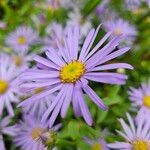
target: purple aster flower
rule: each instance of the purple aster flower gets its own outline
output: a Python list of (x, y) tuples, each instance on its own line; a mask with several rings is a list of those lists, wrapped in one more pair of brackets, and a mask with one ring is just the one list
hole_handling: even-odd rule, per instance
[(63, 46), (57, 41), (59, 51), (57, 51), (51, 47), (46, 51), (47, 59), (40, 56), (36, 56), (34, 60), (40, 64), (44, 66), (40, 69), (31, 69), (27, 71), (20, 76), (20, 79), (25, 83), (20, 86), (23, 88), (37, 88), (46, 87), (46, 90), (38, 94), (36, 94), (22, 102), (19, 106), (27, 107), (27, 105), (31, 105), (36, 101), (38, 101), (47, 96), (55, 92), (58, 92), (57, 96), (56, 96), (51, 105), (47, 110), (43, 116), (41, 121), (46, 121), (51, 113), (51, 116), (48, 122), (51, 128), (59, 112), (63, 118), (65, 117), (69, 106), (72, 101), (75, 116), (83, 116), (88, 125), (92, 125), (92, 119), (91, 115), (84, 98), (84, 92), (88, 95), (95, 104), (103, 110), (107, 110), (107, 107), (94, 91), (90, 87), (88, 83), (90, 80), (96, 82), (114, 84), (125, 84), (127, 77), (126, 75), (118, 73), (108, 72), (111, 70), (122, 68), (133, 69), (133, 67), (126, 63), (122, 63), (104, 64), (107, 62), (125, 53), (129, 50), (129, 47), (114, 50), (121, 40), (121, 36), (115, 37), (103, 47), (102, 46), (111, 35), (109, 31), (97, 44), (93, 49), (92, 47), (99, 30), (100, 26), (96, 29), (91, 29), (85, 40), (81, 49), (80, 50), (79, 43), (79, 29), (77, 25), (75, 28), (68, 28), (67, 32), (67, 36), (64, 36), (65, 45)]
[(143, 118), (141, 118), (141, 120), (136, 126), (133, 120), (129, 114), (127, 112), (127, 117), (129, 122), (129, 126), (123, 119), (119, 119), (119, 123), (120, 122), (122, 127), (124, 131), (125, 132), (117, 131), (119, 135), (121, 135), (125, 140), (125, 142), (119, 142), (108, 144), (108, 148), (109, 147), (116, 150), (116, 149), (121, 150), (149, 150), (150, 148), (150, 123), (146, 120)]
[(47, 145), (53, 145), (55, 143), (56, 137), (56, 131), (62, 126), (59, 124), (50, 129), (48, 128), (47, 124), (44, 123), (44, 124), (39, 121), (39, 120), (34, 117), (36, 116), (26, 116), (25, 114), (24, 119), (24, 120), (20, 122), (17, 126), (19, 130), (19, 131), (15, 137), (15, 140), (14, 140), (17, 146), (21, 147), (22, 150), (28, 150), (26, 149), (35, 150), (48, 150)]
[(145, 1), (150, 8), (150, 0), (144, 0), (144, 3)]
[(12, 61), (11, 61), (10, 57), (4, 54), (0, 54), (0, 104), (0, 116), (3, 112), (3, 109), (6, 107), (7, 110), (10, 115), (14, 115), (14, 112), (11, 103), (18, 103), (19, 101), (18, 96), (19, 92), (18, 87), (19, 80), (16, 79), (16, 68)]
[(68, 16), (69, 18), (67, 22), (67, 25), (70, 26), (74, 26), (78, 25), (80, 26), (80, 30), (81, 34), (80, 36), (85, 37), (88, 33), (92, 26), (91, 23), (91, 19), (90, 17), (86, 17), (86, 18), (83, 16), (82, 15), (80, 12), (81, 11), (77, 8), (75, 9), (74, 10), (74, 11), (70, 13), (69, 14)]
[(9, 122), (10, 124), (10, 119), (12, 119), (8, 116), (6, 117), (3, 118), (3, 120), (0, 116), (0, 149), (2, 150), (6, 150), (3, 139), (3, 134), (11, 136), (15, 136), (18, 130), (17, 129), (15, 126), (8, 126)]
[(125, 0), (125, 7), (126, 5), (127, 9), (132, 10), (134, 10), (140, 7), (141, 3), (141, 0)]
[(30, 65), (30, 61), (32, 60), (34, 55), (32, 54), (12, 54), (11, 58), (12, 60), (12, 61), (16, 67), (16, 74), (18, 74), (18, 75), (23, 72), (27, 69), (28, 69)]
[(36, 3), (37, 6), (51, 12), (53, 12), (60, 8), (61, 7), (62, 7), (64, 0), (47, 0), (43, 3)]
[(137, 121), (139, 121), (140, 123), (141, 118), (145, 116), (146, 118), (149, 117), (150, 113), (150, 82), (149, 80), (148, 84), (142, 84), (142, 86), (136, 89), (136, 88), (131, 87), (129, 92), (127, 93), (129, 93), (129, 97), (132, 103), (132, 106), (138, 108), (139, 110), (137, 117)]
[(63, 37), (66, 35), (66, 29), (63, 28), (62, 25), (55, 22), (51, 24), (47, 27), (46, 32), (47, 34), (48, 32), (48, 36), (44, 39), (44, 42), (46, 46), (43, 48), (46, 49), (50, 46), (52, 45), (54, 48), (57, 48), (57, 42), (56, 42), (57, 40), (64, 45)]
[(38, 16), (35, 14), (32, 15), (31, 18), (34, 23), (34, 24), (36, 27), (36, 28), (40, 29), (41, 27), (42, 26), (46, 24), (46, 14), (43, 12), (38, 15)]
[(130, 46), (134, 41), (136, 37), (137, 33), (136, 28), (132, 25), (128, 24), (130, 23), (122, 19), (116, 19), (114, 20), (110, 19), (112, 20), (107, 20), (104, 24), (104, 28), (107, 32), (111, 31), (113, 32), (113, 36), (117, 36), (122, 34), (123, 36), (123, 43)]
[(110, 2), (110, 0), (102, 0), (102, 1), (98, 7), (97, 6), (96, 11), (97, 15), (101, 15), (99, 16), (105, 15), (105, 14), (108, 9), (108, 5)]
[(36, 32), (32, 29), (30, 27), (24, 26), (20, 26), (22, 27), (18, 27), (14, 32), (10, 33), (6, 39), (6, 44), (10, 46), (10, 47), (14, 49), (15, 52), (20, 54), (25, 53), (26, 53), (30, 46), (34, 44), (38, 41), (38, 36)]
[(85, 137), (84, 136), (84, 140), (90, 145), (91, 145), (92, 150), (109, 150), (109, 148), (108, 148), (105, 140), (104, 139), (90, 140), (89, 138)]

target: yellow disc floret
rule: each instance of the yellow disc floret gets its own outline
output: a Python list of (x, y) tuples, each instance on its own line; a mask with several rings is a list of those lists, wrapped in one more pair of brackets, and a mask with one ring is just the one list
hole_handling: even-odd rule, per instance
[(17, 40), (18, 44), (20, 45), (24, 45), (27, 41), (26, 37), (22, 36), (19, 36)]
[(99, 143), (94, 143), (92, 146), (92, 150), (102, 150), (102, 145)]
[(14, 57), (14, 61), (16, 65), (17, 67), (18, 65), (18, 67), (22, 65), (22, 58), (20, 56), (16, 56)]
[(144, 104), (145, 106), (150, 108), (150, 96), (148, 95), (149, 96), (145, 96), (144, 99)]
[(5, 93), (7, 91), (8, 87), (8, 83), (6, 81), (2, 80), (0, 80), (0, 95)]
[(117, 35), (121, 35), (122, 33), (122, 29), (121, 28), (118, 28), (114, 29), (114, 34)]
[(60, 72), (60, 77), (62, 81), (62, 82), (67, 83), (73, 83), (80, 79), (81, 77), (85, 72), (85, 65), (79, 61), (72, 61), (72, 62), (68, 64), (63, 67), (62, 68)]
[(133, 148), (131, 149), (136, 150), (149, 150), (149, 147), (147, 142), (142, 140), (136, 140), (138, 141), (134, 141), (133, 144)]
[(44, 130), (43, 128), (34, 128), (31, 134), (31, 135), (33, 139), (33, 140), (37, 140), (38, 139), (40, 135), (43, 135), (41, 134), (45, 131)]

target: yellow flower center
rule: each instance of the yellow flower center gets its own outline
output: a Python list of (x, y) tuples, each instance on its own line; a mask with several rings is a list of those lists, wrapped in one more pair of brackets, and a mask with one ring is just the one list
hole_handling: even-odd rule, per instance
[(94, 143), (92, 146), (92, 150), (102, 150), (102, 145), (99, 143)]
[(8, 83), (6, 81), (2, 80), (0, 80), (0, 95), (5, 93), (7, 91), (8, 87)]
[(22, 36), (19, 36), (17, 40), (18, 44), (23, 45), (27, 42), (27, 41), (26, 37)]
[(18, 65), (18, 67), (22, 65), (22, 58), (20, 56), (16, 56), (14, 57), (14, 61), (16, 65), (17, 67)]
[(79, 21), (80, 25), (84, 25), (85, 21), (86, 20), (82, 17), (80, 17)]
[(78, 61), (74, 61), (68, 64), (63, 67), (62, 68), (60, 72), (60, 77), (62, 81), (62, 82), (67, 83), (73, 83), (80, 79), (81, 77), (85, 72), (85, 65), (82, 63)]
[(36, 94), (40, 93), (46, 89), (43, 87), (40, 88), (38, 88), (34, 90), (34, 94)]
[(31, 135), (33, 139), (33, 140), (37, 140), (38, 139), (40, 135), (43, 135), (41, 134), (45, 131), (44, 130), (43, 128), (34, 128), (31, 134)]
[(149, 96), (145, 96), (144, 99), (144, 104), (145, 106), (150, 108), (150, 96), (148, 95)]
[(49, 10), (47, 11), (52, 11), (53, 13), (54, 9), (53, 5), (48, 5), (47, 9)]
[(136, 141), (135, 142), (134, 140), (132, 149), (135, 150), (148, 150), (149, 148), (148, 143), (146, 141), (138, 140)]
[(114, 34), (117, 35), (121, 35), (122, 33), (122, 29), (121, 28), (117, 28), (114, 30)]

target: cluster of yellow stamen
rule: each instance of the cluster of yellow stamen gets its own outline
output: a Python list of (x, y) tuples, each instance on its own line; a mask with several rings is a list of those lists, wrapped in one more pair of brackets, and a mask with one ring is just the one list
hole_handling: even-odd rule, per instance
[(26, 37), (22, 36), (19, 36), (17, 40), (18, 44), (20, 45), (24, 45), (27, 41)]
[(144, 98), (144, 104), (145, 106), (150, 108), (150, 95), (146, 96)]
[(31, 134), (31, 135), (33, 139), (33, 140), (37, 140), (44, 132), (44, 129), (42, 128), (34, 128)]
[(7, 81), (1, 80), (0, 81), (0, 95), (4, 94), (7, 90), (9, 86)]
[(60, 77), (62, 81), (62, 82), (67, 83), (73, 83), (80, 79), (81, 77), (85, 72), (85, 65), (79, 61), (72, 61), (72, 62), (68, 64), (63, 67), (62, 68), (60, 72)]
[(122, 29), (121, 28), (118, 28), (114, 29), (114, 34), (117, 35), (121, 35), (122, 33)]
[(133, 146), (132, 150), (149, 150), (149, 147), (147, 142), (142, 140), (138, 140), (133, 142)]
[(14, 56), (14, 61), (16, 65), (17, 67), (18, 65), (18, 67), (22, 65), (22, 58), (19, 56)]
[(94, 143), (92, 146), (92, 150), (102, 150), (102, 145), (99, 143)]
[(82, 17), (80, 17), (79, 20), (80, 25), (84, 25), (85, 21), (86, 20)]

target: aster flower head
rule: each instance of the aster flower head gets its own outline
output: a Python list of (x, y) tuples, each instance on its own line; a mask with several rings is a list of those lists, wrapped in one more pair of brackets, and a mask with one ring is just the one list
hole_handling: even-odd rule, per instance
[(145, 116), (145, 118), (149, 117), (150, 113), (150, 79), (149, 82), (146, 84), (143, 83), (141, 86), (142, 87), (136, 88), (138, 89), (131, 87), (130, 89), (128, 93), (129, 93), (129, 99), (131, 100), (132, 104), (132, 106), (138, 108), (139, 110), (137, 117), (137, 121), (139, 121), (142, 119), (140, 118)]
[(113, 36), (117, 36), (122, 34), (123, 36), (123, 43), (129, 46), (131, 46), (133, 43), (136, 37), (137, 33), (136, 28), (132, 25), (128, 24), (130, 23), (122, 19), (109, 19), (111, 20), (107, 20), (104, 24), (104, 28), (107, 32), (112, 31), (113, 35)]
[(96, 11), (97, 15), (101, 15), (99, 16), (105, 15), (105, 14), (108, 9), (108, 5), (110, 2), (110, 0), (103, 0), (100, 4), (99, 6), (98, 4), (98, 8), (97, 6)]
[(84, 136), (84, 140), (90, 145), (91, 145), (92, 150), (109, 150), (109, 147), (108, 149), (107, 144), (105, 140), (103, 139), (90, 140), (89, 138), (85, 137)]
[(31, 45), (35, 44), (36, 41), (37, 43), (38, 37), (38, 36), (36, 32), (31, 28), (27, 26), (21, 26), (17, 28), (14, 32), (10, 33), (6, 39), (6, 41), (5, 41), (7, 45), (8, 45), (17, 53), (24, 54), (22, 53), (27, 53), (28, 50)]
[(3, 118), (2, 119), (0, 115), (0, 149), (2, 150), (6, 150), (5, 145), (3, 139), (3, 135), (15, 136), (18, 130), (17, 129), (15, 126), (9, 126), (10, 120), (11, 118), (8, 116), (7, 116)]
[(28, 69), (30, 65), (30, 61), (32, 60), (33, 54), (12, 54), (11, 57), (11, 59), (14, 64), (16, 68), (16, 74), (18, 74), (18, 75), (23, 72), (27, 69)]
[(0, 115), (2, 114), (5, 107), (6, 107), (7, 111), (8, 111), (9, 115), (14, 115), (13, 107), (12, 107), (11, 103), (18, 103), (19, 101), (18, 96), (19, 92), (18, 87), (18, 81), (16, 77), (17, 76), (16, 72), (16, 68), (9, 56), (4, 54), (0, 54), (0, 104)]
[(147, 3), (148, 7), (150, 7), (150, 0), (142, 0)]
[(44, 58), (40, 56), (36, 56), (34, 60), (44, 66), (40, 69), (31, 69), (27, 71), (20, 76), (20, 78), (24, 83), (20, 86), (23, 88), (28, 88), (26, 87), (35, 88), (46, 87), (46, 90), (45, 90), (39, 94), (35, 94), (18, 105), (25, 107), (55, 92), (59, 92), (58, 93), (50, 106), (42, 117), (42, 121), (46, 121), (51, 113), (51, 116), (48, 122), (51, 128), (59, 112), (63, 118), (65, 117), (69, 106), (72, 101), (75, 116), (83, 116), (88, 125), (92, 125), (92, 118), (89, 110), (85, 101), (84, 94), (85, 93), (90, 97), (93, 102), (103, 110), (107, 110), (107, 106), (103, 102), (87, 83), (91, 80), (96, 82), (114, 84), (125, 84), (127, 77), (126, 75), (122, 74), (105, 71), (106, 70), (111, 70), (121, 68), (133, 69), (133, 67), (127, 63), (123, 63), (103, 64), (125, 53), (129, 50), (129, 47), (114, 50), (121, 40), (121, 36), (115, 37), (103, 47), (102, 46), (111, 35), (110, 31), (97, 44), (93, 49), (92, 46), (98, 33), (100, 26), (96, 29), (91, 29), (85, 40), (81, 49), (80, 50), (79, 43), (79, 29), (77, 25), (76, 27), (72, 28), (68, 28), (67, 32), (67, 36), (64, 36), (64, 40), (65, 46), (63, 46), (57, 41), (59, 51), (57, 51), (51, 47), (45, 52), (48, 58)]
[(144, 118), (141, 118), (141, 121), (136, 125), (130, 115), (127, 112), (127, 116), (129, 124), (129, 126), (123, 119), (119, 119), (119, 123), (120, 122), (122, 127), (124, 131), (125, 132), (119, 131), (117, 131), (119, 135), (121, 135), (125, 140), (125, 142), (119, 142), (108, 144), (108, 148), (109, 147), (116, 150), (116, 149), (121, 150), (149, 150), (150, 148), (150, 134), (149, 136), (150, 130), (150, 122)]
[(87, 35), (87, 34), (91, 28), (92, 27), (90, 19), (90, 17), (84, 18), (80, 12), (80, 10), (76, 8), (73, 12), (69, 13), (68, 18), (69, 18), (67, 22), (68, 27), (69, 26), (73, 26), (78, 25), (80, 26), (80, 30), (81, 34), (83, 37)]
[(42, 4), (38, 4), (37, 3), (38, 7), (42, 7), (44, 9), (48, 11), (53, 12), (60, 8), (60, 6), (61, 8), (65, 0), (45, 0), (47, 1)]
[(125, 0), (125, 5), (128, 10), (134, 10), (140, 7), (142, 1), (140, 0)]
[(22, 148), (22, 150), (32, 149), (33, 150), (48, 150), (47, 145), (53, 145), (55, 143), (56, 137), (56, 131), (62, 126), (59, 124), (54, 127), (50, 129), (48, 127), (44, 122), (44, 124), (40, 122), (41, 121), (34, 116), (30, 116), (26, 115), (24, 116), (24, 120), (20, 122), (17, 126), (19, 131), (15, 137), (14, 140), (17, 146), (18, 146)]
[(57, 48), (57, 42), (56, 42), (57, 40), (64, 45), (64, 41), (63, 38), (66, 34), (66, 29), (64, 29), (62, 25), (55, 22), (51, 24), (47, 27), (46, 32), (48, 34), (44, 41), (45, 45), (46, 45), (44, 49), (46, 49), (50, 46), (53, 45), (54, 48)]

